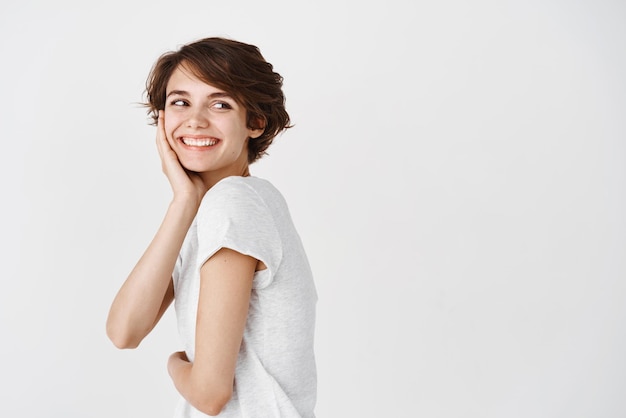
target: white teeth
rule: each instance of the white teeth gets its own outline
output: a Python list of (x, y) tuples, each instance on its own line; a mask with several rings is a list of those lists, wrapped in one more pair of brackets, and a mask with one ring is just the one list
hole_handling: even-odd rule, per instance
[(210, 146), (214, 145), (219, 141), (212, 139), (199, 139), (183, 137), (182, 141), (185, 145), (192, 146), (199, 146), (197, 147)]

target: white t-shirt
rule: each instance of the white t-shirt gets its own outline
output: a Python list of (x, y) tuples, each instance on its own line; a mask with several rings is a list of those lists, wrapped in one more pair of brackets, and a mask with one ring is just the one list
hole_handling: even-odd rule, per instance
[[(317, 295), (310, 267), (299, 236), (294, 227), (285, 200), (277, 189), (267, 181), (256, 177), (227, 177), (219, 182), (206, 193), (186, 237), (173, 273), (177, 322), (184, 349), (190, 361), (194, 361), (196, 320), (201, 268), (205, 261), (222, 248), (229, 248), (262, 261), (268, 268), (255, 273), (247, 321), (237, 361), (233, 397), (220, 413), (219, 417), (313, 417), (316, 400), (316, 369), (313, 344)], [(181, 398), (174, 418), (207, 417)]]

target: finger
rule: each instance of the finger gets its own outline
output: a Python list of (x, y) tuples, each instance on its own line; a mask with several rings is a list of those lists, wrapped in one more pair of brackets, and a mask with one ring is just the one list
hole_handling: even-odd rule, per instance
[(156, 139), (156, 143), (160, 154), (162, 151), (162, 130), (163, 122), (162, 117), (162, 113), (159, 109), (157, 117), (157, 124)]
[(162, 165), (162, 169), (169, 178), (174, 173), (180, 171), (182, 167), (177, 155), (172, 146), (172, 145), (167, 137), (164, 125), (165, 125), (164, 120), (165, 115), (163, 110), (158, 110), (156, 142)]
[(164, 126), (164, 118), (163, 111), (159, 109), (158, 113), (157, 126), (157, 130), (156, 134), (158, 143), (159, 142), (164, 142), (166, 138)]
[(159, 153), (162, 159), (167, 158), (167, 156), (173, 152), (172, 148), (167, 139), (164, 126), (164, 114), (163, 110), (159, 110), (158, 112), (157, 127), (156, 140)]
[(173, 149), (173, 142), (167, 135), (165, 129), (165, 115), (163, 110), (160, 110), (158, 115), (159, 117), (158, 125), (159, 133), (167, 144), (169, 145), (169, 147)]
[(162, 138), (166, 137), (165, 136), (164, 123), (164, 114), (163, 110), (159, 110), (158, 112), (157, 129), (157, 135), (158, 135)]

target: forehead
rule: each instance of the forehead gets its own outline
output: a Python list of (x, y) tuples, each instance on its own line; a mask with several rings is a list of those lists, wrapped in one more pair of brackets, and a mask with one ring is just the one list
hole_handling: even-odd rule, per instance
[(181, 64), (173, 71), (166, 86), (166, 94), (173, 90), (185, 91), (189, 93), (198, 92), (204, 93), (224, 92), (224, 90), (206, 82), (197, 77), (192, 70), (182, 64)]

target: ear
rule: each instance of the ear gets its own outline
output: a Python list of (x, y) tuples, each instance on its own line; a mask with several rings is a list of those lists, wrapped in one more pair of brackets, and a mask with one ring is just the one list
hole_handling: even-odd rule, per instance
[(249, 138), (253, 139), (257, 138), (263, 134), (266, 125), (264, 120), (262, 118), (258, 117), (259, 118), (255, 118), (250, 121), (249, 134)]

